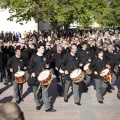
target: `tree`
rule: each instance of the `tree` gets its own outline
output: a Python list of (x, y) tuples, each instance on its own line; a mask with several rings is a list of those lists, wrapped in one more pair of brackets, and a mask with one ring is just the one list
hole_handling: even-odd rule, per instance
[(16, 21), (16, 22), (27, 21), (31, 20), (32, 18), (36, 21), (41, 20), (46, 20), (52, 24), (54, 26), (60, 26), (66, 23), (67, 25), (66, 20), (67, 20), (71, 22), (69, 19), (72, 15), (67, 13), (73, 9), (68, 3), (67, 5), (68, 1), (69, 0), (1, 0), (0, 7), (5, 9), (8, 8), (9, 8), (9, 12), (11, 13), (11, 17), (7, 19), (11, 21), (15, 18), (17, 18)]
[[(120, 15), (119, 17), (120, 12), (118, 12), (120, 3), (119, 0), (112, 0), (109, 2), (106, 0), (1, 0), (0, 7), (4, 9), (8, 8), (10, 13), (11, 13), (11, 17), (7, 19), (10, 20), (14, 20), (12, 19), (16, 18), (16, 22), (26, 21), (26, 22), (31, 20), (32, 18), (37, 22), (40, 20), (46, 20), (52, 25), (54, 29), (60, 29), (60, 27), (64, 25), (66, 27), (68, 27), (70, 23), (74, 22), (76, 20), (80, 21), (80, 25), (81, 23), (83, 27), (86, 28), (95, 20), (104, 25), (115, 24), (120, 20)], [(116, 20), (112, 19), (115, 18)]]
[(103, 25), (107, 27), (112, 27), (119, 26), (120, 25), (119, 20), (120, 22), (120, 1), (118, 0), (110, 0), (108, 1), (104, 1), (104, 5), (105, 5), (103, 9), (102, 10), (102, 11), (97, 11), (98, 9), (94, 12), (97, 14), (97, 12), (101, 13), (99, 14), (94, 16), (96, 16), (96, 20)]
[(118, 0), (111, 0), (110, 5), (111, 9), (111, 13), (113, 16), (115, 23), (114, 21), (115, 25), (114, 23), (115, 26), (120, 26), (120, 21), (119, 23), (120, 19), (120, 1)]

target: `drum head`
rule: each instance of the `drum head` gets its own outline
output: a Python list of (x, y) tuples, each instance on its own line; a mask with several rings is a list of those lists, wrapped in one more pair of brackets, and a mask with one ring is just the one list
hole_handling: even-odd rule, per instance
[(70, 75), (70, 77), (71, 79), (76, 77), (79, 76), (80, 72), (81, 74), (81, 69), (77, 69), (73, 71)]
[(106, 75), (109, 71), (109, 69), (105, 69), (101, 71), (100, 76), (102, 76)]
[(46, 71), (43, 71), (39, 74), (38, 79), (38, 81), (43, 81), (44, 80), (49, 76), (50, 72), (49, 70), (44, 70)]
[(85, 70), (89, 69), (89, 67), (90, 63), (87, 63), (84, 67), (83, 69)]
[(15, 77), (19, 77), (24, 75), (26, 73), (23, 71), (19, 71), (15, 73)]

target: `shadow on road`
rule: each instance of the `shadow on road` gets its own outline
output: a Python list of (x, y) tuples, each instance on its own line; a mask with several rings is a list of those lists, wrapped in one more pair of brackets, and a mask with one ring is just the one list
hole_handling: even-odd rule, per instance
[(4, 103), (12, 101), (13, 97), (14, 96), (7, 96), (9, 97), (4, 97), (4, 98), (0, 100), (0, 103)]
[(24, 94), (23, 95), (23, 99), (28, 96), (32, 91), (33, 93), (33, 90), (31, 86), (29, 87), (28, 88)]
[(6, 87), (1, 88), (1, 94), (12, 86), (12, 84), (8, 85), (4, 86)]

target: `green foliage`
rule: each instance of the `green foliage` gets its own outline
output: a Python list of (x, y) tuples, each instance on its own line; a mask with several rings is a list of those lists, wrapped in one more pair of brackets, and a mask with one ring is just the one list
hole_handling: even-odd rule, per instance
[[(105, 5), (101, 12), (102, 13), (97, 15), (99, 16), (96, 15), (96, 20), (97, 18), (98, 22), (102, 24), (106, 27), (116, 27), (120, 25), (120, 21), (119, 23), (120, 19), (120, 1), (118, 0), (109, 0), (109, 2), (105, 2), (105, 4), (103, 5)], [(96, 14), (97, 14), (97, 13), (95, 10)]]
[(33, 18), (36, 22), (39, 20), (46, 20), (53, 25), (55, 29), (59, 28), (64, 25), (64, 26), (68, 27), (70, 23), (71, 23), (76, 20), (80, 22), (84, 28), (86, 28), (95, 20), (102, 24), (107, 26), (112, 25), (119, 25), (120, 15), (120, 1), (118, 0), (110, 0), (110, 2), (107, 0), (0, 0), (0, 7), (4, 9), (7, 9), (8, 7), (10, 14), (11, 12), (11, 17), (7, 19), (12, 21), (15, 17), (16, 19), (17, 17), (16, 22), (29, 21)]

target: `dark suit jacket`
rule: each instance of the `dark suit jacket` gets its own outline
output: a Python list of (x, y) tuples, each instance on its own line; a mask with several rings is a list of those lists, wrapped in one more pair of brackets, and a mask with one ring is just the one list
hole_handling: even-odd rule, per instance
[[(101, 61), (101, 59), (97, 57), (98, 58), (96, 58), (91, 62), (89, 67), (90, 69), (91, 70), (92, 70), (94, 76), (92, 77), (95, 79), (101, 79), (100, 74), (101, 72), (105, 67), (107, 63), (105, 58), (104, 57)], [(94, 72), (97, 71), (98, 75), (95, 75)]]

